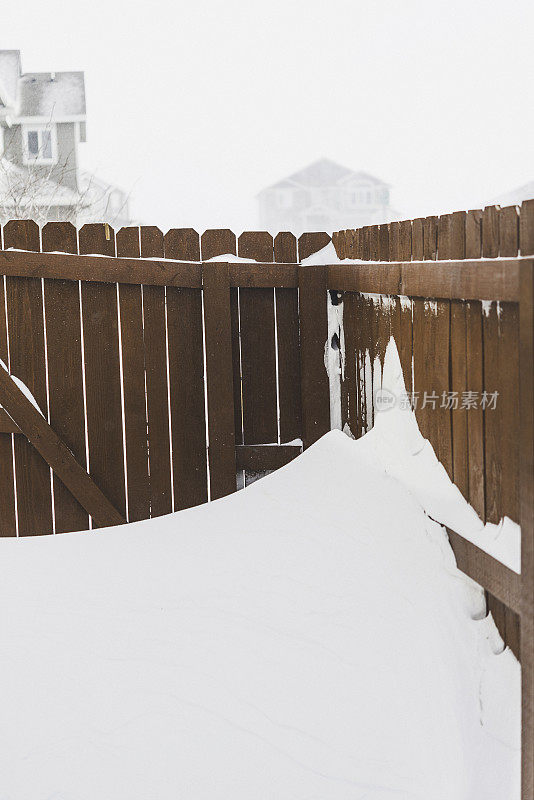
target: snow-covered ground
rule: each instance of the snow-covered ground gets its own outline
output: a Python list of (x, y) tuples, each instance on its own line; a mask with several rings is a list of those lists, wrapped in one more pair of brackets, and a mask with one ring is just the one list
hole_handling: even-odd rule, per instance
[(415, 494), (384, 468), (384, 440), (370, 434), (357, 442), (334, 430), (286, 467), (228, 498), (159, 519), (93, 532), (0, 541), (0, 643), (0, 800), (392, 800), (514, 800), (519, 797), (520, 668), (512, 654), (503, 648), (491, 618), (484, 618), (483, 591), (457, 570), (444, 530), (427, 516)]

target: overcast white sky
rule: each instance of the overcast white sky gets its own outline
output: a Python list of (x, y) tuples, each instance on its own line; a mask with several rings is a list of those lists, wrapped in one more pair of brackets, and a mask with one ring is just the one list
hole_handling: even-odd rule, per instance
[(133, 212), (144, 223), (167, 228), (177, 226), (250, 228), (257, 225), (254, 196), (259, 190), (323, 155), (352, 168), (368, 170), (393, 185), (393, 205), (409, 217), (478, 206), (500, 194), (534, 178), (534, 3), (530, 0), (229, 0), (179, 0), (175, 2), (26, 0), (3, 10), (0, 47), (22, 49), (24, 71), (85, 70), (89, 141), (82, 146), (84, 165), (133, 192)]

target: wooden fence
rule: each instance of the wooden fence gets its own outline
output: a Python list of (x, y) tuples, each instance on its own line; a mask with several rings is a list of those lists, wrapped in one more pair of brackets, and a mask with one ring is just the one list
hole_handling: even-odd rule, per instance
[[(534, 201), (520, 209), (490, 209), (339, 232), (332, 237), (339, 257), (359, 260), (356, 264), (303, 265), (299, 262), (331, 241), (326, 233), (303, 234), (298, 241), (291, 233), (245, 232), (237, 239), (231, 231), (160, 230), (150, 227), (121, 229), (116, 235), (107, 225), (87, 225), (78, 232), (67, 223), (50, 223), (41, 230), (28, 220), (4, 225), (0, 260), (0, 357), (33, 394), (41, 414), (6, 370), (0, 374), (0, 534), (23, 535), (69, 531), (153, 517), (226, 495), (256, 474), (281, 466), (307, 447), (330, 428), (329, 380), (323, 362), (328, 335), (327, 290), (343, 307), (345, 345), (341, 400), (341, 419), (357, 437), (373, 426), (373, 394), (380, 382), (380, 366), (390, 334), (397, 340), (407, 389), (437, 395), (437, 404), (416, 407), (419, 424), (453, 479), (484, 519), (496, 521), (506, 513), (522, 527), (522, 575), (518, 575), (450, 531), (459, 567), (486, 588), (499, 629), (523, 663), (523, 798), (534, 800), (534, 666), (533, 381)], [(495, 407), (440, 405), (442, 395), (462, 397), (468, 392), (499, 394)], [(210, 261), (228, 252), (243, 257), (238, 261)]]

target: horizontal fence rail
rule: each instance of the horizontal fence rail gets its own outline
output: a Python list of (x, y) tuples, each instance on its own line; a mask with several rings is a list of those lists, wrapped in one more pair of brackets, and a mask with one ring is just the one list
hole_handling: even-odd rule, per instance
[[(420, 428), (453, 480), (484, 521), (496, 522), (505, 514), (522, 525), (522, 573), (520, 577), (451, 530), (448, 535), (460, 569), (487, 589), (489, 607), (504, 638), (523, 663), (523, 798), (534, 800), (534, 636), (533, 426), (532, 421), (534, 200), (517, 209), (497, 207), (333, 233), (332, 240), (340, 261), (322, 265), (300, 263), (332, 241), (325, 232), (307, 233), (298, 238), (289, 233), (246, 232), (237, 237), (229, 230), (209, 230), (200, 235), (191, 229), (124, 228), (116, 233), (106, 224), (88, 225), (77, 231), (69, 223), (50, 223), (41, 230), (32, 221), (12, 221), (3, 227), (0, 256), (0, 357), (8, 369), (0, 372), (0, 531), (5, 536), (73, 531), (154, 517), (225, 496), (271, 470), (284, 466), (331, 428), (330, 386), (325, 364), (325, 347), (339, 350), (341, 422), (357, 439), (373, 426), (386, 347), (392, 335), (397, 344), (405, 382)], [(332, 337), (327, 303), (342, 305), (343, 328)], [(496, 406), (453, 401), (498, 394)], [(434, 406), (416, 405), (414, 398), (426, 392), (436, 396)]]

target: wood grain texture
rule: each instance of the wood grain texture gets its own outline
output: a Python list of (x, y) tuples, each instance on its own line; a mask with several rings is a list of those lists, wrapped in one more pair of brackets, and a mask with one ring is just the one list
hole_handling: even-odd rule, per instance
[[(17, 532), (15, 509), (15, 492), (13, 466), (13, 443), (11, 433), (12, 428), (5, 419), (6, 415), (4, 411), (4, 425), (0, 430), (0, 536), (15, 536)], [(8, 366), (7, 320), (5, 312), (5, 278), (0, 275), (0, 359)]]
[[(121, 335), (124, 414), (124, 432), (126, 452), (126, 465), (128, 508), (128, 521), (139, 521), (150, 517), (150, 483), (148, 458), (147, 413), (145, 390), (145, 360), (142, 285), (119, 284), (119, 316)], [(116, 241), (117, 256), (140, 258), (140, 238), (139, 227), (122, 228), (117, 234)]]
[[(520, 524), (522, 533), (521, 550), (522, 584), (521, 625), (522, 694), (522, 800), (531, 800), (534, 796), (534, 262), (526, 259), (521, 266), (521, 286), (519, 354), (520, 364), (519, 370), (520, 420), (521, 437), (519, 457), (520, 491)], [(522, 231), (523, 235), (521, 247), (534, 252), (534, 237), (529, 243), (526, 239), (526, 232)]]
[(301, 235), (298, 240), (298, 259), (300, 263), (305, 259), (327, 246), (331, 240), (330, 235), (324, 232), (306, 232)]
[[(169, 367), (174, 509), (180, 510), (206, 502), (208, 496), (207, 475), (206, 429), (204, 383), (202, 301), (201, 291), (193, 289), (166, 288), (167, 311), (167, 327)], [(180, 258), (183, 252), (173, 242), (165, 238), (165, 258)], [(202, 238), (202, 248), (209, 245), (209, 234), (215, 232), (206, 231)]]
[[(81, 289), (85, 368), (87, 424), (90, 475), (122, 516), (126, 516), (125, 475), (124, 470), (120, 363), (119, 350), (117, 288), (115, 284), (82, 281)], [(86, 225), (79, 231), (79, 248), (81, 253), (99, 253), (113, 256), (115, 249), (114, 232), (106, 225)]]
[(449, 392), (449, 350), (450, 308), (448, 304), (434, 304), (418, 299), (414, 301), (413, 332), (414, 364), (414, 384), (418, 399), (416, 415), (423, 436), (429, 439), (438, 457), (452, 479), (452, 446), (450, 410), (442, 406), (442, 397)]
[(301, 390), (303, 437), (304, 448), (309, 447), (330, 429), (329, 383), (324, 364), (324, 349), (328, 334), (327, 311), (327, 271), (323, 266), (300, 266), (299, 273), (301, 375)]
[[(477, 402), (466, 410), (468, 430), (468, 461), (469, 475), (468, 479), (469, 493), (468, 499), (481, 518), (485, 520), (484, 443), (484, 414), (481, 404)], [(468, 391), (476, 393), (476, 397), (481, 398), (484, 387), (483, 376), (484, 361), (483, 355), (482, 320), (482, 306), (480, 302), (468, 302), (465, 310), (466, 320), (466, 382)]]
[[(39, 278), (15, 279), (7, 276), (6, 284), (10, 361), (11, 373), (24, 382), (32, 393), (44, 415), (48, 417), (48, 400), (47, 396), (42, 284)], [(14, 438), (14, 448), (17, 502), (18, 532), (20, 536), (53, 533), (51, 478), (49, 466), (33, 446), (23, 436)], [(35, 223), (21, 221), (7, 223), (4, 227), (4, 246), (28, 250), (40, 250), (39, 229)]]
[(236, 491), (236, 464), (232, 341), (229, 272), (227, 264), (215, 262), (203, 265), (204, 310), (206, 353), (208, 419), (209, 427), (209, 455), (210, 499), (216, 499)]
[[(80, 289), (78, 281), (44, 279), (44, 301), (46, 321), (46, 339), (48, 370), (50, 425), (54, 431), (69, 448), (80, 465), (86, 470), (85, 411), (83, 377), (80, 307)], [(53, 477), (55, 528), (57, 533), (89, 529), (89, 518), (86, 510), (70, 492), (55, 473)], [(42, 229), (42, 249), (76, 254), (78, 246), (76, 229), (69, 223), (49, 223)]]
[[(241, 288), (239, 292), (243, 423), (244, 445), (278, 442), (277, 385), (274, 296), (274, 289), (251, 289)], [(244, 246), (244, 250), (238, 249), (238, 255), (245, 257), (264, 256), (267, 252), (265, 237), (261, 231), (257, 235), (249, 231), (246, 239), (240, 236), (239, 247)]]
[[(301, 390), (298, 294), (297, 289), (283, 289), (275, 289), (278, 370), (279, 432), (281, 443), (291, 441), (302, 436)], [(274, 241), (274, 261), (293, 263), (297, 262), (297, 242), (293, 234), (279, 233)]]

